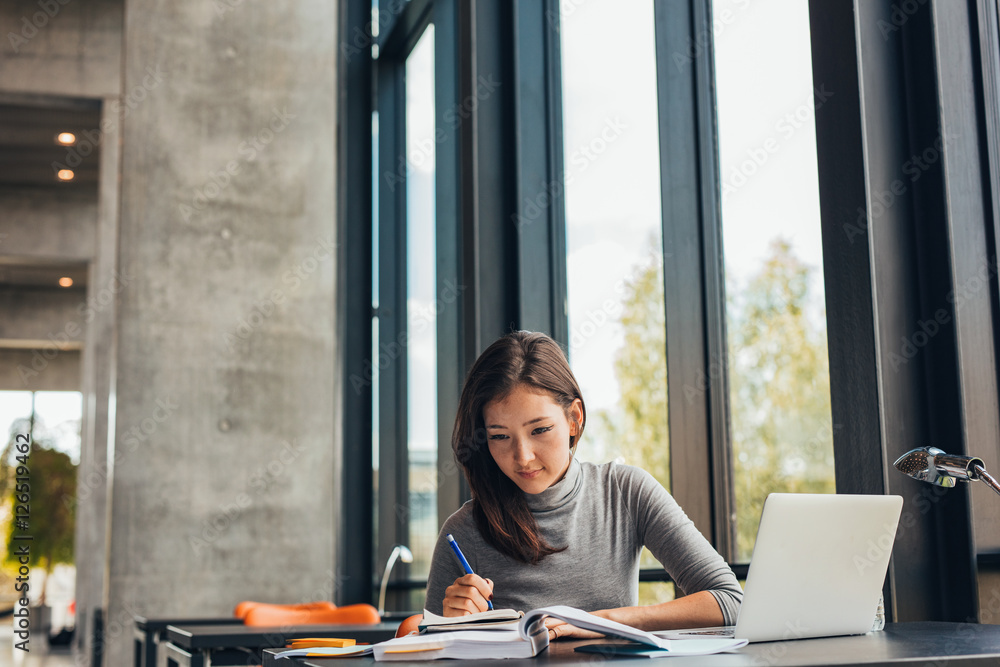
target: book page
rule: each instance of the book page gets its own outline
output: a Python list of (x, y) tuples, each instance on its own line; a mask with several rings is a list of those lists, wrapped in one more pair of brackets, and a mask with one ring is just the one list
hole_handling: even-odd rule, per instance
[(544, 617), (549, 616), (557, 618), (580, 628), (594, 631), (605, 635), (618, 637), (659, 648), (669, 649), (670, 640), (662, 639), (644, 631), (606, 619), (602, 618), (575, 608), (563, 605), (556, 605), (533, 610), (525, 615), (520, 624), (522, 636), (528, 638), (532, 623), (544, 622)]

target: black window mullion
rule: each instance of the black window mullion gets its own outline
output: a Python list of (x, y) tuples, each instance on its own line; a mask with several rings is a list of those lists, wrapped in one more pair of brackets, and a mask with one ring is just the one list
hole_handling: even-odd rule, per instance
[(735, 545), (728, 422), (728, 399), (719, 197), (717, 191), (717, 163), (710, 46), (691, 58), (677, 58), (712, 34), (709, 7), (706, 0), (690, 0), (680, 3), (655, 3), (655, 27), (660, 150), (667, 364), (668, 409), (672, 493), (696, 525), (728, 561)]
[(464, 272), (463, 251), (465, 234), (462, 225), (463, 186), (462, 155), (462, 126), (468, 119), (460, 116), (461, 103), (460, 60), (459, 43), (462, 26), (458, 4), (460, 0), (438, 0), (434, 3), (435, 47), (436, 162), (436, 209), (437, 295), (447, 295), (437, 316), (438, 404), (438, 470), (437, 513), (440, 526), (468, 497), (467, 486), (452, 453), (451, 438), (458, 402), (468, 362), (465, 354), (467, 333), (463, 324), (470, 291), (469, 281)]
[(380, 3), (378, 44), (380, 60), (387, 58), (394, 62), (404, 63), (406, 57), (416, 44), (427, 25), (433, 10), (434, 0), (389, 0)]
[[(995, 192), (991, 190), (990, 155), (996, 156), (998, 147), (989, 143), (991, 129), (980, 107), (989, 89), (977, 63), (975, 46), (978, 39), (979, 27), (974, 2), (936, 5), (933, 12), (936, 65), (946, 75), (937, 77), (939, 105), (934, 105), (944, 137), (940, 161), (945, 177), (938, 192), (944, 214), (939, 218), (927, 221), (927, 228), (943, 221), (950, 261), (935, 261), (938, 266), (951, 268), (934, 296), (925, 302), (924, 313), (932, 313), (956, 294), (963, 301), (954, 310), (954, 357), (945, 357), (955, 365), (945, 371), (959, 383), (958, 402), (951, 422), (943, 430), (957, 441), (949, 446), (954, 452), (984, 457), (995, 463), (1000, 453), (1000, 388), (998, 384), (995, 313), (997, 263), (994, 214)], [(970, 552), (958, 552), (972, 571), (971, 577), (960, 571), (947, 583), (969, 596), (948, 610), (955, 615), (962, 612), (963, 603), (978, 612), (978, 589), (975, 565), (975, 548), (978, 543), (993, 549), (1000, 547), (1000, 531), (996, 530), (1000, 512), (995, 494), (980, 483), (969, 488), (972, 528), (957, 524), (949, 533), (955, 541), (967, 540)], [(960, 429), (961, 441), (953, 435)], [(941, 247), (934, 243), (931, 252)]]
[(471, 67), (463, 73), (461, 108), (467, 110), (468, 133), (462, 138), (470, 143), (465, 156), (471, 161), (464, 165), (474, 180), (468, 192), (473, 198), (463, 212), (469, 215), (462, 221), (469, 245), (467, 249), (467, 275), (472, 277), (474, 308), (472, 318), (474, 341), (470, 362), (497, 338), (515, 328), (520, 328), (518, 296), (519, 274), (515, 229), (511, 219), (516, 192), (516, 179), (512, 107), (515, 82), (513, 70), (513, 5), (507, 0), (482, 0), (470, 4), (466, 18), (471, 39), (465, 43)]
[(379, 262), (378, 348), (372, 361), (378, 367), (379, 442), (378, 537), (376, 555), (378, 564), (385, 563), (394, 544), (407, 542), (408, 533), (409, 482), (407, 412), (407, 248), (405, 157), (406, 140), (405, 87), (405, 57), (380, 59), (377, 64), (377, 108), (379, 112), (378, 234)]
[(562, 179), (562, 138), (561, 87), (558, 3), (553, 0), (516, 0), (512, 3), (515, 40), (512, 46), (514, 83), (513, 88), (514, 153), (516, 177), (515, 211), (508, 221), (516, 233), (519, 261), (519, 323), (524, 329), (544, 331), (564, 345), (568, 345), (568, 319), (566, 311), (566, 267), (564, 185)]
[[(997, 373), (994, 358), (979, 351), (962, 360), (958, 354), (962, 342), (949, 294), (955, 295), (955, 266), (970, 260), (966, 252), (982, 250), (982, 218), (957, 220), (949, 207), (948, 178), (966, 178), (969, 161), (950, 175), (937, 145), (946, 118), (969, 100), (940, 99), (939, 81), (967, 76), (939, 57), (956, 55), (955, 32), (936, 25), (933, 11), (963, 12), (965, 3), (922, 5), (900, 26), (894, 24), (888, 3), (858, 3), (854, 6), (811, 0), (810, 13), (814, 86), (830, 93), (815, 115), (831, 379), (830, 383), (837, 493), (896, 493), (904, 498), (903, 514), (885, 591), (887, 619), (897, 621), (964, 621), (977, 616), (975, 566), (968, 486), (943, 491), (901, 475), (890, 464), (914, 446), (935, 445), (963, 454), (969, 419), (983, 419), (961, 404), (976, 375)], [(905, 343), (943, 308), (948, 316), (918, 352), (908, 352)], [(912, 158), (930, 149), (938, 153), (916, 180), (911, 180)], [(949, 148), (968, 161), (968, 146), (957, 143)], [(971, 321), (983, 317), (980, 312), (968, 314)]]
[(372, 426), (371, 365), (372, 326), (372, 162), (371, 143), (372, 91), (372, 61), (367, 52), (353, 45), (353, 36), (371, 19), (370, 0), (346, 0), (340, 5), (341, 53), (353, 54), (339, 59), (340, 82), (338, 108), (340, 123), (338, 154), (339, 167), (338, 210), (338, 339), (341, 343), (342, 359), (338, 370), (342, 396), (341, 481), (340, 508), (336, 515), (338, 557), (334, 590), (335, 601), (338, 605), (375, 600), (372, 584), (374, 577), (372, 489)]
[(710, 443), (713, 533), (715, 547), (731, 561), (736, 549), (735, 493), (732, 460), (732, 445), (730, 428), (725, 280), (719, 175), (718, 132), (716, 113), (714, 64), (712, 55), (713, 23), (709, 0), (693, 0), (694, 36), (704, 35), (709, 45), (702, 57), (695, 59), (696, 114), (702, 223), (703, 296), (706, 354), (703, 360), (708, 389), (708, 427)]

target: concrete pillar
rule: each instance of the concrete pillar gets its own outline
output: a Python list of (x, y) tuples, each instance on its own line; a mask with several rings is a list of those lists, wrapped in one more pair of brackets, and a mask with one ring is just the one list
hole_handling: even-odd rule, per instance
[(89, 268), (87, 300), (77, 312), (87, 329), (83, 355), (83, 405), (81, 461), (78, 471), (75, 553), (77, 572), (77, 631), (74, 640), (77, 657), (87, 661), (93, 654), (92, 641), (106, 642), (104, 636), (94, 638), (94, 610), (107, 608), (108, 534), (107, 530), (108, 496), (112, 470), (108, 456), (109, 446), (113, 445), (115, 410), (113, 404), (117, 347), (115, 336), (116, 308), (119, 293), (129, 285), (118, 270), (118, 245), (120, 206), (119, 178), (121, 162), (121, 115), (118, 109), (119, 97), (103, 99), (100, 129), (101, 147), (98, 186), (98, 210), (93, 259)]
[(228, 615), (239, 600), (299, 601), (334, 597), (334, 475), (340, 453), (334, 310), (335, 249), (336, 3), (323, 0), (170, 0), (125, 0), (123, 98), (128, 112), (121, 125), (121, 204), (118, 269), (128, 282), (118, 295), (114, 347), (115, 436), (107, 454), (113, 462), (109, 496), (108, 605), (105, 665), (129, 664), (131, 615)]

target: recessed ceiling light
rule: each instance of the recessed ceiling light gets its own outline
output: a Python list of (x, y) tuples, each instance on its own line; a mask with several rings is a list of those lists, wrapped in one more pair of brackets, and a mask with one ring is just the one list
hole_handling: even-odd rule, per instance
[(71, 287), (74, 282), (72, 278), (64, 276), (60, 278), (58, 282), (61, 287)]
[(76, 141), (76, 137), (74, 133), (68, 132), (62, 132), (57, 135), (56, 140), (59, 144), (66, 145), (73, 145)]
[(74, 171), (69, 169), (62, 169), (57, 172), (57, 176), (59, 180), (64, 181), (70, 181), (74, 179), (75, 175)]

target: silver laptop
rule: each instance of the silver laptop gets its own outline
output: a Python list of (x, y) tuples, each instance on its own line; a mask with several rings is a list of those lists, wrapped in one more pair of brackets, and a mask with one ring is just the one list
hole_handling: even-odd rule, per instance
[(765, 500), (744, 592), (744, 597), (735, 626), (659, 632), (653, 634), (668, 638), (733, 636), (755, 642), (857, 634), (870, 632), (890, 558), (902, 505), (901, 496), (772, 493)]

